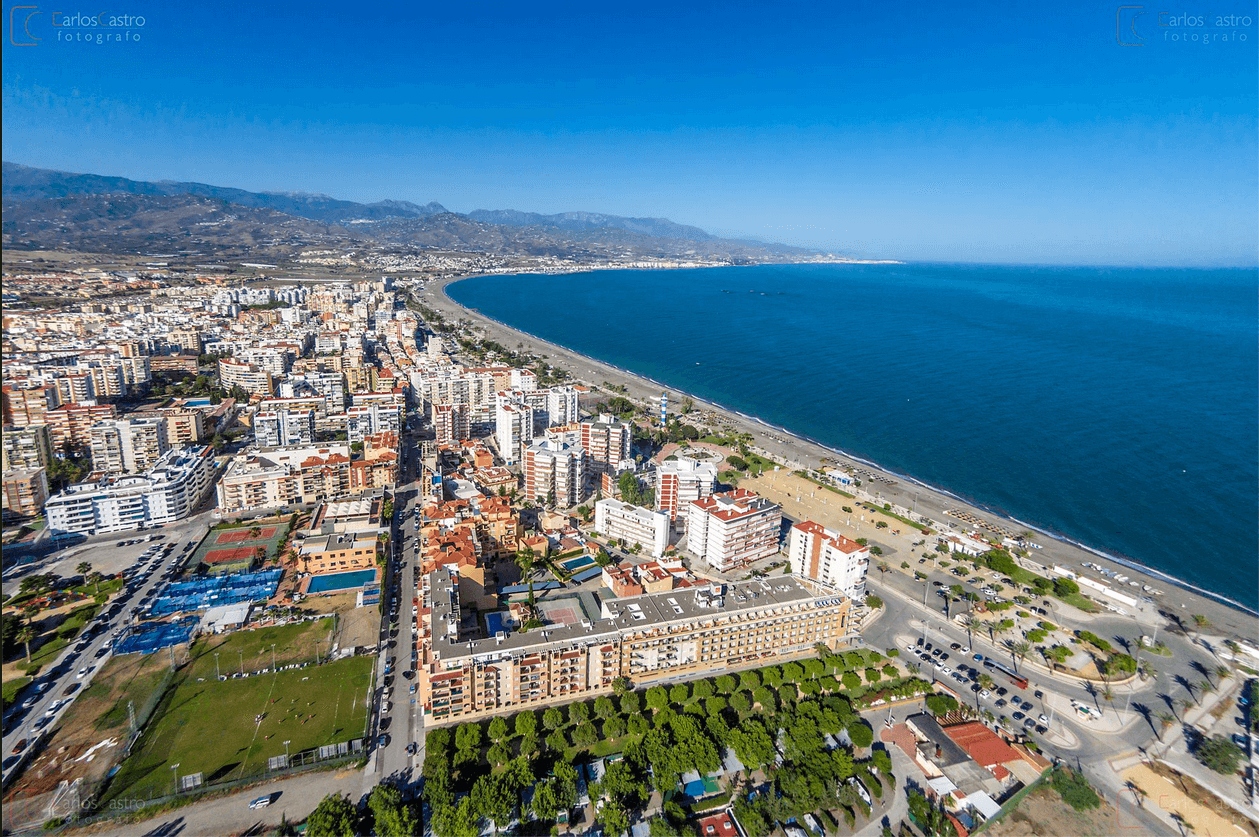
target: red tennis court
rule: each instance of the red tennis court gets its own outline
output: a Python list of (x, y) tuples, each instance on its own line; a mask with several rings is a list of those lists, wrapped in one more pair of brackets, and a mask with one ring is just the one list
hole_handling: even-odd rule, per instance
[(214, 549), (207, 552), (203, 560), (209, 564), (243, 562), (251, 560), (255, 554), (255, 547), (239, 547), (232, 549)]
[(264, 541), (273, 538), (277, 531), (277, 527), (273, 526), (261, 527), (260, 534), (256, 537), (251, 537), (249, 529), (238, 529), (230, 530), (218, 533), (215, 540), (215, 544), (220, 544), (237, 543), (252, 540)]

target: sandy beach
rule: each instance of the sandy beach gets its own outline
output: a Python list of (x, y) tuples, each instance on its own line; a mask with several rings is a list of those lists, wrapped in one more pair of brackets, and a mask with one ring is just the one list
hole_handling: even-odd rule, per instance
[[(605, 382), (624, 386), (630, 398), (643, 401), (668, 392), (671, 404), (679, 403), (684, 395), (691, 397), (700, 413), (711, 413), (715, 420), (752, 435), (754, 449), (794, 469), (851, 468), (862, 482), (857, 498), (880, 504), (888, 503), (927, 517), (937, 529), (958, 532), (976, 529), (975, 520), (992, 532), (1024, 533), (1032, 527), (982, 509), (946, 493), (903, 476), (893, 475), (871, 463), (826, 447), (680, 390), (601, 362), (503, 324), (461, 306), (446, 294), (446, 286), (465, 277), (430, 282), (419, 296), (423, 303), (452, 319), (469, 319), (486, 337), (507, 346), (522, 344), (526, 350), (569, 372), (579, 382), (603, 388)], [(1156, 612), (1174, 613), (1192, 628), (1192, 614), (1202, 614), (1210, 620), (1205, 636), (1236, 637), (1255, 641), (1259, 634), (1259, 618), (1242, 607), (1187, 588), (1131, 562), (1115, 560), (1047, 534), (1037, 533), (1033, 541), (1041, 546), (1025, 564), (1031, 568), (1059, 565), (1080, 573), (1085, 560), (1127, 575), (1139, 587), (1116, 586), (1140, 598), (1140, 583), (1164, 592), (1140, 613), (1129, 613), (1144, 623), (1161, 622)], [(1092, 577), (1115, 584), (1090, 572)]]

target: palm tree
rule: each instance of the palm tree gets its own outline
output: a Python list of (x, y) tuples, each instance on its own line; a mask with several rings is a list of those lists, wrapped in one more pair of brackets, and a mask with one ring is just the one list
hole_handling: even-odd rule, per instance
[(1216, 666), (1215, 673), (1217, 678), (1217, 682), (1221, 682), (1232, 675), (1232, 670), (1228, 667), (1224, 665)]
[(90, 562), (86, 561), (82, 561), (76, 567), (76, 571), (86, 579), (92, 570), (92, 566)]
[(529, 588), (528, 602), (531, 613), (529, 618), (532, 618), (532, 611), (535, 603), (533, 573), (536, 561), (532, 547), (527, 544), (518, 549), (515, 558), (516, 563), (523, 575), (527, 575)]
[(1180, 707), (1182, 715), (1186, 714), (1188, 710), (1195, 705), (1195, 701), (1191, 698), (1181, 698), (1176, 701), (1177, 705)]
[(1114, 700), (1114, 695), (1113, 691), (1108, 684), (1106, 684), (1101, 694), (1103, 699), (1110, 703)]
[(100, 592), (99, 589), (100, 583), (104, 577), (101, 572), (91, 572), (87, 579), (95, 584), (95, 591), (98, 596)]
[(967, 629), (968, 645), (972, 644), (972, 629), (976, 620), (970, 613), (960, 616), (959, 622)]
[(24, 644), (26, 652), (28, 666), (31, 661), (31, 651), (30, 644), (36, 638), (37, 634), (32, 625), (24, 625), (18, 632), (16, 636), (17, 641)]
[(991, 690), (995, 683), (991, 675), (985, 672), (979, 675), (979, 681), (978, 681), (983, 689)]
[(1207, 694), (1208, 694), (1214, 691), (1215, 687), (1211, 684), (1209, 680), (1204, 679), (1199, 685), (1200, 690), (1204, 699)]
[(1193, 614), (1191, 618), (1200, 635), (1203, 629), (1210, 624), (1209, 620), (1205, 615), (1199, 614)]
[(1027, 654), (1032, 648), (1031, 644), (1025, 641), (1020, 641), (1012, 644), (1012, 649), (1018, 662), (1022, 662), (1025, 658)]
[(1162, 737), (1166, 730), (1172, 726), (1175, 722), (1175, 719), (1170, 713), (1164, 712), (1157, 715), (1160, 725), (1159, 740), (1162, 741)]

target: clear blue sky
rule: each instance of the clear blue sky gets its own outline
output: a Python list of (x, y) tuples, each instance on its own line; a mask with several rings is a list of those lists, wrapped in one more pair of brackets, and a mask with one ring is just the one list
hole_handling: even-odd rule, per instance
[[(263, 4), (165, 4), (119, 0), (109, 12), (145, 16), (144, 26), (101, 31), (140, 34), (140, 40), (109, 44), (58, 41), (51, 14), (66, 7), (41, 6), (28, 28), (41, 42), (24, 48), (23, 14), (6, 5), (3, 53), (3, 157), (27, 165), (148, 179), (192, 180), (257, 190), (318, 192), (354, 200), (437, 200), (452, 209), (585, 210), (673, 219), (717, 232), (903, 259), (1032, 263), (1255, 265), (1259, 224), (1258, 19), (1255, 3), (1215, 2), (1201, 27), (1159, 25), (1158, 13), (1204, 15), (1203, 7), (1145, 7), (1143, 18), (1120, 20), (1122, 37), (1142, 46), (1117, 43), (1117, 4), (763, 4), (579, 4), (452, 2), (383, 6), (307, 3), (276, 11)], [(1230, 12), (1250, 19), (1219, 29), (1213, 16)], [(1212, 41), (1171, 40), (1206, 33)]]

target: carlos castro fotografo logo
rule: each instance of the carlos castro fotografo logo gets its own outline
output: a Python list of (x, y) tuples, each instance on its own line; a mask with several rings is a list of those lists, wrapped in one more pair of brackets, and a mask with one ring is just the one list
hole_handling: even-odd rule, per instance
[(75, 43), (95, 45), (134, 43), (140, 42), (147, 22), (145, 16), (123, 12), (75, 12), (49, 11), (36, 5), (15, 5), (9, 8), (9, 37), (11, 45), (29, 47), (52, 43)]

